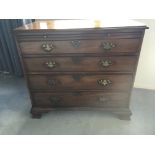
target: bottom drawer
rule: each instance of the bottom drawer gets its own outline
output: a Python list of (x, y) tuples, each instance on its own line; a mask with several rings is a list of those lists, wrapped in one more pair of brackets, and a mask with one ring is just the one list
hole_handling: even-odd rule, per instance
[(128, 104), (129, 94), (125, 93), (113, 93), (95, 92), (76, 92), (68, 93), (64, 92), (66, 93), (33, 93), (34, 105), (34, 106), (41, 107), (62, 107), (60, 108), (65, 107), (128, 107)]

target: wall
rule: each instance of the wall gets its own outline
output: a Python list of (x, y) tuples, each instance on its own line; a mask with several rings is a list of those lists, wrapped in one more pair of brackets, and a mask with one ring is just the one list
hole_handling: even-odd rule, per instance
[(146, 30), (143, 42), (141, 53), (138, 66), (135, 80), (134, 87), (138, 88), (153, 89), (155, 90), (155, 19), (140, 19), (136, 21), (139, 21), (144, 23), (150, 28)]

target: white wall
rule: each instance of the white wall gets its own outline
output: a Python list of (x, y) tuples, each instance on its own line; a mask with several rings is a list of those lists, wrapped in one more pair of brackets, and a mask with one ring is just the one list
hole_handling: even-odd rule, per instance
[(136, 75), (135, 82), (134, 86), (138, 88), (153, 89), (155, 90), (155, 19), (143, 19), (139, 20), (136, 20), (144, 23), (150, 28), (146, 30), (144, 38), (141, 52), (139, 61)]

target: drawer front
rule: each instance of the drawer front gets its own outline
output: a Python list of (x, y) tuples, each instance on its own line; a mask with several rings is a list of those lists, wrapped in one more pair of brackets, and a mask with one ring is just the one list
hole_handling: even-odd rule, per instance
[(134, 38), (136, 39), (120, 39), (92, 40), (76, 40), (60, 41), (36, 42), (21, 42), (20, 44), (23, 54), (50, 54), (69, 53), (112, 53), (114, 52), (116, 54), (120, 52), (129, 52), (134, 53), (138, 51), (141, 44), (141, 40), (138, 38)]
[(128, 56), (130, 57), (125, 56), (115, 57), (83, 57), (76, 56), (72, 57), (50, 57), (36, 58), (30, 57), (32, 58), (24, 58), (24, 61), (26, 69), (29, 72), (43, 72), (66, 71), (123, 71), (132, 72), (135, 70), (136, 62), (137, 58), (133, 56)]
[(123, 108), (124, 107), (128, 107), (128, 101), (129, 95), (126, 93), (112, 93), (94, 92), (93, 93), (87, 92), (73, 92), (71, 93), (33, 93), (33, 97), (35, 106), (44, 107), (84, 107), (119, 107)]
[(130, 75), (95, 75), (76, 74), (72, 75), (30, 75), (28, 79), (29, 79), (29, 81), (31, 89), (38, 90), (38, 89), (45, 90), (54, 90), (52, 91), (61, 90), (129, 90), (131, 86), (132, 78), (132, 76)]

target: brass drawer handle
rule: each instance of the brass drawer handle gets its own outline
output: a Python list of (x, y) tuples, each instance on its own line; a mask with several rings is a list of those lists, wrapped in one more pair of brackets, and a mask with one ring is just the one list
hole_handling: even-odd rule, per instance
[(103, 50), (107, 50), (107, 51), (112, 49), (113, 48), (117, 47), (116, 46), (116, 44), (114, 44), (111, 42), (103, 42), (102, 41), (101, 46), (103, 49)]
[(76, 56), (72, 57), (72, 59), (73, 63), (78, 64), (82, 61), (82, 57), (79, 57)]
[(78, 40), (73, 40), (75, 41), (71, 41), (72, 46), (75, 48), (79, 48), (81, 44), (82, 43)]
[(56, 81), (52, 79), (53, 80), (48, 80), (48, 82), (47, 82), (49, 87), (51, 88), (55, 86), (56, 85)]
[(101, 60), (100, 63), (102, 67), (110, 67), (108, 66), (112, 65), (112, 61), (110, 60)]
[(48, 84), (49, 88), (51, 88), (55, 87), (56, 88), (55, 86), (62, 84), (60, 83), (62, 82), (57, 79), (47, 79), (47, 86)]
[(82, 77), (82, 75), (72, 75), (73, 79), (76, 81), (80, 81), (80, 80)]
[(106, 86), (113, 83), (112, 82), (111, 80), (99, 79), (97, 82), (98, 84), (102, 86)]
[(51, 43), (52, 44), (45, 43), (44, 42), (41, 46), (44, 51), (47, 52), (51, 52), (54, 48), (55, 50), (55, 46)]
[(99, 102), (102, 103), (106, 103), (110, 101), (111, 100), (107, 97), (99, 97)]
[(56, 105), (60, 103), (61, 99), (60, 97), (51, 96), (50, 95), (49, 100), (52, 105)]
[(44, 64), (49, 68), (51, 68), (51, 69), (56, 67), (56, 62), (54, 61), (49, 61)]

